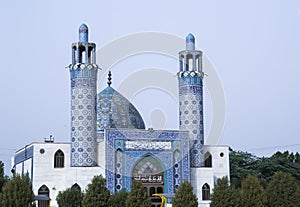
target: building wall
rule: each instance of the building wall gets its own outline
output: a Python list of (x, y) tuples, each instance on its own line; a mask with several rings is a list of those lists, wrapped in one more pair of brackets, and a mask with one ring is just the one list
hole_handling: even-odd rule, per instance
[[(62, 191), (70, 187), (76, 183), (80, 186), (82, 190), (85, 190), (87, 185), (91, 182), (92, 178), (96, 175), (105, 175), (104, 163), (101, 162), (99, 166), (93, 167), (70, 167), (70, 143), (34, 143), (29, 146), (33, 146), (33, 157), (25, 160), (15, 165), (16, 173), (29, 172), (29, 177), (32, 177), (33, 191), (35, 195), (38, 195), (38, 191), (41, 186), (45, 185), (49, 188), (51, 201), (50, 203), (50, 207), (57, 207), (56, 197), (59, 191)], [(65, 156), (64, 161), (64, 168), (54, 168), (54, 154), (58, 149), (62, 150)], [(99, 157), (103, 153), (103, 149), (104, 143), (99, 143)], [(33, 169), (33, 174), (31, 175), (31, 169)], [(19, 151), (20, 154), (24, 149)], [(42, 153), (40, 152), (45, 151)]]
[[(139, 160), (144, 157), (151, 156), (161, 163), (164, 170), (164, 193), (169, 194), (173, 194), (175, 189), (179, 186), (180, 183), (186, 180), (189, 182), (190, 178), (189, 146), (189, 139), (187, 131), (169, 130), (132, 130), (128, 129), (124, 130), (117, 129), (108, 129), (106, 132), (106, 138), (107, 142), (106, 149), (106, 181), (108, 189), (113, 193), (124, 188), (128, 191), (130, 190), (132, 179), (132, 172)], [(174, 169), (175, 159), (175, 152), (179, 152), (178, 161), (179, 168)], [(116, 153), (120, 151), (120, 158), (117, 162)], [(115, 179), (117, 174), (119, 178)], [(118, 163), (119, 167), (116, 167)]]
[(202, 187), (206, 184), (208, 184), (210, 188), (210, 194), (211, 194), (214, 187), (214, 183), (220, 178), (227, 176), (229, 179), (229, 150), (228, 146), (210, 146), (204, 145), (204, 155), (208, 152), (211, 154), (212, 158), (212, 163), (211, 167), (191, 168), (191, 183), (193, 187), (194, 192), (197, 196), (198, 198), (199, 206), (204, 207), (209, 206), (210, 202), (210, 200), (203, 200), (202, 189)]

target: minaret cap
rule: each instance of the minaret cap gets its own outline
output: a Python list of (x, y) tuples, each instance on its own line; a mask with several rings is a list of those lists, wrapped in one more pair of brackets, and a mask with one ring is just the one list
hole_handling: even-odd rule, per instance
[(88, 28), (86, 24), (81, 24), (81, 26), (79, 28), (79, 42), (88, 42)]
[(194, 35), (190, 33), (190, 35), (189, 33), (186, 37), (186, 50), (195, 50), (195, 39)]

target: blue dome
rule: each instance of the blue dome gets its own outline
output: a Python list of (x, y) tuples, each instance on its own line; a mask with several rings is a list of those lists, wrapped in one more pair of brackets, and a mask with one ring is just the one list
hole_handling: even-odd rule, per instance
[(187, 41), (193, 41), (191, 42), (195, 43), (195, 39), (194, 35), (190, 33), (190, 34), (187, 35), (186, 40)]
[(111, 128), (141, 129), (145, 129), (145, 125), (143, 120), (140, 114), (136, 108), (122, 95), (112, 88), (113, 87), (108, 86), (102, 91), (97, 95), (97, 129), (100, 130)]

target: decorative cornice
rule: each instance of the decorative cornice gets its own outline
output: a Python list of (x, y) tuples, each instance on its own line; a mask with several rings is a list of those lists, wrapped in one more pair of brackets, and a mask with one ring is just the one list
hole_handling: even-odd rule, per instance
[(77, 69), (82, 70), (86, 69), (91, 70), (96, 70), (100, 69), (101, 71), (101, 68), (96, 64), (91, 64), (81, 63), (77, 63), (75, 64), (71, 64), (65, 67), (66, 69), (67, 67), (70, 71), (73, 70), (79, 70)]
[(192, 77), (196, 76), (201, 78), (202, 79), (204, 78), (204, 74), (203, 72), (193, 71), (182, 71), (178, 73), (178, 76), (181, 77), (186, 77), (190, 76)]

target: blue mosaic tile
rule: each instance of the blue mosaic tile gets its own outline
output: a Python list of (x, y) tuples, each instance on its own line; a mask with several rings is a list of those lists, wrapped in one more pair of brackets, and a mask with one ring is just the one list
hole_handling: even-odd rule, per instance
[[(117, 130), (109, 129), (111, 130), (106, 130), (105, 137), (107, 143), (106, 148), (106, 180), (108, 189), (113, 193), (124, 188), (129, 191), (131, 186), (133, 169), (142, 158), (145, 157), (150, 156), (156, 159), (163, 166), (164, 172), (164, 193), (170, 194), (174, 193), (175, 182), (174, 175), (175, 177), (174, 168), (174, 151), (180, 151), (180, 158), (177, 158), (177, 164), (180, 163), (180, 169), (175, 172), (182, 180), (190, 181), (190, 174), (189, 170), (190, 166), (189, 159), (189, 138), (187, 132), (173, 131), (157, 131), (135, 130)], [(142, 143), (170, 143), (170, 148), (163, 150), (160, 149), (154, 150), (150, 147), (151, 150), (144, 149), (138, 146), (135, 148), (126, 148), (126, 143), (132, 142), (130, 141)], [(121, 150), (124, 156), (121, 161), (124, 163), (120, 163), (120, 159), (116, 158), (116, 150)], [(124, 166), (122, 173), (120, 173), (119, 165)], [(117, 174), (121, 175), (116, 179)], [(176, 180), (177, 183), (182, 181)]]
[(97, 95), (97, 129), (102, 131), (105, 129), (114, 128), (123, 129), (121, 128), (132, 129), (145, 129), (145, 125), (143, 120), (140, 114), (136, 108), (123, 96), (112, 88), (109, 86), (106, 88)]

